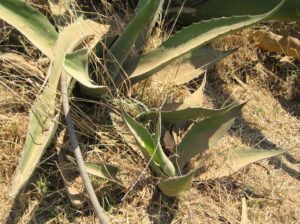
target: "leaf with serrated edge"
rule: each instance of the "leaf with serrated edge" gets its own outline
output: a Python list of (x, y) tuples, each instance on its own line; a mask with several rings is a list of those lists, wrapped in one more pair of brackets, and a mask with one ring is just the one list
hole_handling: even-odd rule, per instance
[(55, 48), (55, 56), (49, 69), (48, 81), (42, 93), (35, 102), (30, 115), (28, 131), (24, 148), (22, 153), (22, 157), (13, 180), (10, 190), (10, 196), (15, 197), (31, 176), (40, 159), (55, 133), (59, 117), (59, 112), (55, 115), (56, 93), (58, 84), (63, 67), (63, 63), (64, 55), (73, 51), (76, 47), (84, 38), (92, 35), (100, 37), (108, 32), (109, 26), (96, 23), (90, 20), (78, 20), (77, 22), (66, 27), (59, 36)]
[[(139, 4), (135, 14), (121, 35), (112, 46), (110, 49), (111, 53), (114, 57), (115, 61), (121, 65), (125, 60), (129, 54), (131, 49), (140, 33), (150, 21), (154, 12), (156, 3), (156, 2), (160, 0), (140, 0)], [(120, 68), (119, 64), (112, 63), (114, 64), (108, 64), (109, 70), (113, 80), (115, 78)]]
[(224, 51), (216, 50), (205, 48), (200, 48), (187, 53), (177, 59), (169, 65), (164, 68), (158, 72), (152, 77), (152, 81), (158, 82), (167, 85), (180, 85), (188, 82), (196, 78), (205, 72), (206, 67), (208, 68), (212, 66), (217, 62), (222, 59), (236, 51), (236, 49), (228, 51)]
[[(165, 124), (169, 124), (191, 120), (199, 118), (208, 117), (214, 117), (219, 116), (229, 111), (234, 107), (236, 106), (236, 103), (233, 103), (227, 106), (222, 109), (211, 109), (199, 107), (192, 107), (188, 104), (182, 103), (171, 103), (163, 106), (161, 113), (162, 118), (162, 122)], [(151, 118), (155, 117), (155, 112), (148, 112), (139, 116), (143, 117), (147, 116)]]
[(174, 197), (178, 195), (182, 192), (184, 191), (188, 191), (190, 189), (192, 180), (197, 170), (198, 169), (194, 169), (187, 174), (186, 175), (171, 177), (166, 179), (159, 182), (158, 185), (161, 191), (166, 195), (172, 197)]
[[(123, 117), (128, 127), (131, 131), (135, 137), (136, 141), (142, 152), (146, 161), (149, 162), (153, 154), (155, 149), (153, 140), (150, 134), (147, 130), (147, 129), (133, 119), (122, 109), (122, 111)], [(159, 176), (164, 177), (165, 177), (165, 175), (162, 171), (159, 162), (156, 158), (156, 156), (153, 156), (153, 160), (149, 163), (153, 169)]]
[(80, 83), (86, 87), (88, 92), (84, 93), (95, 97), (99, 97), (107, 93), (108, 91), (108, 87), (104, 86), (100, 86), (96, 84), (89, 78), (88, 69), (88, 51), (87, 49), (83, 49), (76, 52), (75, 53), (67, 54), (65, 56), (63, 67), (66, 72)]
[(260, 160), (265, 159), (285, 153), (292, 149), (282, 150), (265, 150), (243, 149), (234, 149), (232, 150), (225, 150), (221, 152), (218, 152), (206, 161), (204, 165), (208, 167), (208, 170), (200, 175), (198, 178), (202, 180), (219, 178), (226, 176), (228, 176), (236, 172), (240, 169), (252, 163)]
[(157, 48), (131, 62), (124, 65), (124, 69), (132, 84), (144, 79), (154, 74), (184, 54), (187, 53), (212, 41), (223, 36), (259, 23), (273, 14), (281, 7), (285, 0), (282, 0), (274, 9), (267, 13), (255, 16), (236, 16), (228, 18), (222, 18), (209, 20), (194, 24), (178, 32), (163, 43)]
[(19, 0), (0, 0), (0, 18), (12, 25), (22, 33), (34, 45), (44, 54), (49, 58), (52, 58), (54, 51), (54, 46), (56, 41), (58, 37), (58, 34), (55, 29), (51, 24), (48, 19), (37, 10), (33, 8), (23, 1)]
[(109, 180), (123, 186), (123, 184), (121, 176), (121, 171), (116, 167), (111, 165), (98, 162), (85, 162), (85, 166), (88, 173), (104, 179)]
[(197, 123), (192, 127), (184, 137), (182, 141), (178, 146), (177, 151), (178, 157), (176, 157), (179, 167), (183, 168), (192, 157), (208, 149), (217, 143), (225, 134), (231, 126), (235, 118), (245, 104), (245, 103), (233, 107), (225, 113), (219, 116), (208, 118)]

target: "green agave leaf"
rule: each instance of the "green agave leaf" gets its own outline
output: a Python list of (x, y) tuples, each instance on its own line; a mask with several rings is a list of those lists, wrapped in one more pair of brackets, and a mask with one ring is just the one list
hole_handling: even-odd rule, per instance
[[(150, 22), (139, 35), (135, 43), (135, 48), (138, 52), (140, 50), (150, 35), (156, 22), (158, 21), (160, 15), (161, 15), (163, 8), (164, 1), (156, 1), (155, 9), (154, 10), (151, 21)], [(144, 3), (142, 4), (139, 4), (137, 9), (137, 11), (139, 7), (143, 7), (143, 4), (145, 4), (146, 1), (139, 1), (139, 3), (142, 2)]]
[[(147, 162), (150, 161), (151, 158), (155, 150), (155, 146), (152, 138), (150, 134), (147, 130), (147, 129), (133, 119), (122, 109), (122, 111), (123, 117), (127, 125), (135, 137), (136, 140), (142, 152), (144, 157)], [(159, 176), (164, 177), (165, 177), (165, 175), (162, 170), (164, 170), (163, 168), (164, 164), (160, 164), (157, 153), (153, 156), (153, 160), (149, 163), (153, 169)]]
[[(172, 103), (164, 105), (161, 112), (162, 122), (165, 124), (169, 124), (181, 122), (205, 117), (214, 117), (222, 115), (226, 113), (236, 106), (236, 103), (233, 103), (227, 106), (222, 109), (210, 109), (199, 107), (191, 107), (183, 102), (181, 103)], [(155, 112), (151, 112), (140, 115), (143, 119), (145, 117), (152, 118), (155, 116)]]
[[(154, 149), (156, 149), (155, 159), (157, 160), (161, 167), (161, 168), (165, 174), (166, 173), (169, 176), (175, 176), (176, 170), (175, 172), (175, 168), (173, 164), (165, 154), (162, 148), (160, 143), (161, 133), (161, 116), (159, 113), (159, 117), (157, 121), (155, 137), (154, 138)], [(157, 146), (157, 150), (156, 148)]]
[(233, 32), (243, 29), (260, 22), (267, 18), (277, 11), (285, 1), (281, 1), (274, 9), (267, 13), (255, 16), (236, 16), (228, 18), (213, 19), (194, 24), (180, 31), (171, 37), (156, 49), (142, 56), (131, 62), (124, 65), (124, 69), (129, 78), (130, 82), (133, 84), (146, 78), (154, 74), (184, 54), (204, 45), (211, 41)]
[(187, 174), (182, 176), (171, 177), (161, 181), (161, 182), (158, 183), (158, 185), (161, 191), (166, 195), (172, 197), (174, 197), (178, 195), (182, 192), (184, 191), (188, 191), (190, 189), (192, 180), (195, 174), (198, 169), (196, 169), (191, 171)]
[(217, 154), (204, 163), (207, 165), (208, 169), (206, 172), (201, 174), (200, 177), (201, 180), (219, 178), (230, 175), (242, 168), (252, 163), (260, 160), (265, 159), (285, 153), (292, 149), (284, 150), (263, 150), (241, 149), (235, 149), (233, 150), (225, 150)]
[(19, 0), (0, 0), (0, 18), (12, 25), (22, 33), (34, 45), (44, 54), (48, 57), (52, 58), (54, 51), (54, 46), (57, 39), (58, 35), (55, 29), (51, 24), (48, 19), (44, 16), (37, 10), (33, 8), (23, 1)]
[(111, 53), (118, 64), (114, 63), (108, 65), (110, 74), (114, 80), (122, 64), (125, 60), (129, 54), (131, 49), (140, 33), (150, 21), (152, 17), (155, 7), (157, 0), (140, 0), (136, 12), (134, 16), (121, 35), (112, 46), (110, 49)]
[(89, 78), (88, 69), (88, 51), (87, 49), (83, 49), (76, 52), (75, 53), (67, 54), (65, 56), (63, 67), (66, 72), (80, 83), (86, 87), (87, 87), (85, 93), (91, 96), (95, 97), (99, 97), (107, 93), (108, 91), (108, 87), (104, 86), (100, 86), (95, 83), (94, 81)]
[(229, 51), (224, 51), (216, 50), (205, 48), (200, 48), (187, 53), (173, 61), (167, 66), (155, 74), (152, 78), (153, 81), (159, 82), (168, 85), (180, 85), (188, 82), (196, 78), (200, 75), (204, 73), (206, 69), (214, 65), (215, 63), (231, 54), (238, 49), (234, 49)]
[(123, 183), (121, 175), (122, 172), (117, 167), (107, 164), (96, 162), (98, 163), (90, 162), (85, 162), (85, 166), (88, 173), (104, 179), (114, 182), (122, 186), (123, 186)]
[(182, 141), (178, 146), (177, 151), (178, 156), (177, 161), (180, 168), (183, 168), (192, 157), (208, 149), (217, 143), (225, 134), (231, 126), (235, 118), (245, 104), (245, 103), (232, 107), (225, 113), (221, 115), (203, 120), (195, 124), (184, 137)]
[(60, 34), (57, 41), (55, 49), (55, 56), (52, 61), (51, 65), (49, 69), (48, 80), (40, 96), (38, 96), (30, 114), (29, 125), (25, 145), (22, 153), (22, 157), (20, 161), (10, 189), (10, 196), (15, 197), (23, 186), (26, 184), (32, 174), (55, 133), (59, 117), (59, 113), (55, 113), (55, 106), (57, 102), (56, 97), (58, 84), (62, 70), (63, 72), (63, 60), (66, 53), (71, 52), (78, 46), (85, 37), (97, 34), (97, 35), (101, 36), (108, 31), (109, 26), (99, 24), (89, 20), (78, 20), (77, 22), (65, 28)]
[[(178, 22), (187, 25), (203, 20), (207, 20), (212, 18), (229, 17), (235, 15), (255, 15), (271, 10), (274, 5), (279, 3), (281, 0), (266, 0), (262, 1), (258, 0), (246, 0), (242, 1), (238, 0), (228, 0), (225, 5), (223, 0), (215, 0), (203, 1), (187, 0), (185, 2), (185, 6), (193, 8), (194, 13), (186, 14), (181, 14), (179, 18), (178, 17)], [(280, 9), (270, 17), (267, 19), (272, 20), (278, 20), (295, 21), (300, 22), (300, 0), (286, 0)], [(181, 6), (184, 0), (179, 0), (181, 1), (176, 1), (177, 5)]]

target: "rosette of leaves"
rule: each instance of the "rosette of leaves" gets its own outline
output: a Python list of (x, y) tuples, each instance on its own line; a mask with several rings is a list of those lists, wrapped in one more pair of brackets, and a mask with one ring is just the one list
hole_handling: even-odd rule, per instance
[[(242, 108), (247, 103), (238, 104), (234, 103), (222, 109), (217, 110), (198, 107), (188, 107), (173, 111), (169, 111), (163, 108), (158, 114), (155, 134), (153, 138), (144, 126), (136, 121), (123, 110), (122, 111), (123, 118), (136, 141), (136, 145), (140, 148), (145, 160), (149, 163), (151, 167), (161, 179), (158, 184), (159, 187), (164, 194), (168, 196), (176, 196), (184, 191), (189, 190), (193, 178), (199, 168), (186, 171), (185, 167), (190, 160), (195, 156), (206, 151), (220, 141), (229, 129)], [(208, 159), (204, 165), (207, 167), (207, 171), (200, 174), (200, 180), (205, 180), (219, 178), (230, 175), (235, 172), (251, 163), (274, 156), (287, 152), (289, 150), (268, 150), (234, 149), (232, 150), (225, 150)], [(161, 124), (169, 125), (171, 123), (181, 122), (197, 118), (205, 118), (193, 124), (185, 134), (182, 140), (171, 152), (169, 156), (165, 153), (168, 151), (162, 149), (159, 139), (161, 135)], [(152, 117), (156, 113), (150, 113)], [(181, 106), (185, 107), (184, 101)]]
[[(92, 46), (98, 41), (98, 47), (104, 50), (98, 50), (98, 57), (109, 59), (103, 80), (111, 80), (118, 86), (125, 82), (136, 83), (156, 74), (162, 81), (166, 80), (168, 66), (178, 66), (179, 73), (174, 74), (177, 78), (175, 84), (182, 84), (204, 72), (202, 66), (207, 67), (233, 52), (216, 51), (216, 50), (200, 48), (211, 41), (233, 32), (252, 26), (272, 16), (284, 4), (283, 0), (273, 9), (263, 14), (254, 16), (234, 16), (226, 18), (214, 19), (200, 22), (183, 29), (172, 36), (157, 48), (132, 60), (128, 57), (135, 44), (141, 40), (141, 33), (149, 34), (156, 20), (162, 11), (163, 1), (159, 0), (140, 0), (132, 18), (124, 30), (119, 36), (111, 31), (112, 27), (79, 17), (77, 19), (73, 17), (68, 21), (56, 14), (55, 18), (59, 33), (46, 17), (21, 0), (6, 0), (0, 2), (0, 18), (15, 27), (45, 55), (51, 60), (47, 78), (32, 108), (30, 115), (28, 131), (21, 159), (12, 184), (10, 194), (15, 197), (29, 179), (55, 134), (60, 116), (59, 108), (60, 96), (57, 92), (59, 83), (61, 79), (62, 100), (67, 124), (75, 150), (76, 158), (88, 192), (95, 207), (97, 200), (88, 179), (71, 119), (68, 98), (72, 91), (73, 84), (72, 79), (77, 81), (90, 96), (95, 97), (112, 97), (108, 93), (109, 88), (105, 83), (99, 84), (91, 80), (88, 72), (89, 56), (88, 46), (84, 44), (85, 40), (93, 38)], [(168, 178), (159, 184), (161, 189), (171, 181), (168, 176), (176, 181), (183, 179), (190, 179), (194, 172), (181, 177), (175, 178), (179, 171), (191, 157), (200, 151), (183, 149), (189, 148), (195, 132), (191, 130), (191, 134), (187, 134), (178, 153), (179, 157), (179, 166), (174, 166), (174, 162), (164, 155), (159, 143), (160, 135), (158, 130), (155, 139), (147, 137), (150, 149), (154, 145), (150, 159), (153, 155), (152, 167), (163, 177)], [(234, 106), (225, 113), (216, 112), (218, 121), (224, 116), (228, 119), (243, 106)], [(193, 73), (185, 74), (186, 69), (179, 69), (184, 65)], [(202, 128), (201, 124), (193, 126), (198, 130)], [(187, 153), (187, 159), (182, 159)], [(131, 119), (128, 115), (127, 122)], [(149, 154), (148, 150), (145, 155), (145, 157)], [(215, 133), (219, 136), (220, 132)], [(70, 24), (63, 27), (64, 24)]]

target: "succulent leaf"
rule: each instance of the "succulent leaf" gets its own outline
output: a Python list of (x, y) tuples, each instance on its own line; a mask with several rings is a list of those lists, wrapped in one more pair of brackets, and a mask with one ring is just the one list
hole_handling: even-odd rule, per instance
[[(238, 0), (229, 0), (224, 4), (223, 0), (198, 1), (198, 5), (194, 0), (189, 0), (185, 1), (185, 6), (192, 7), (194, 13), (181, 14), (178, 19), (178, 22), (184, 24), (185, 26), (189, 25), (198, 21), (212, 19), (210, 18), (230, 17), (234, 15), (255, 15), (271, 10), (274, 5), (279, 3), (281, 0), (266, 0), (262, 1), (258, 0), (246, 0), (242, 1)], [(280, 9), (275, 13), (268, 18), (268, 20), (278, 20), (293, 21), (300, 22), (300, 2), (297, 0), (286, 0)], [(177, 5), (181, 5), (184, 0), (179, 0), (181, 1), (176, 1)], [(168, 15), (171, 17), (173, 13)]]
[(218, 116), (205, 119), (195, 124), (188, 132), (184, 137), (182, 141), (178, 146), (177, 151), (178, 156), (176, 164), (178, 164), (180, 168), (183, 168), (192, 157), (208, 149), (217, 143), (225, 134), (231, 126), (236, 117), (242, 108), (246, 104), (245, 103), (232, 107), (224, 113)]
[(203, 21), (192, 25), (178, 32), (163, 43), (157, 48), (131, 62), (124, 65), (124, 69), (131, 83), (133, 84), (154, 74), (172, 62), (173, 62), (179, 57), (191, 51), (227, 34), (229, 34), (256, 24), (262, 21), (270, 16), (280, 8), (284, 1), (282, 1), (272, 10), (263, 14), (255, 16), (236, 16), (228, 18), (212, 19), (207, 21)]
[(49, 58), (52, 58), (54, 51), (54, 46), (56, 41), (58, 37), (58, 34), (55, 29), (46, 17), (37, 10), (33, 8), (23, 1), (19, 0), (4, 0), (0, 2), (0, 18), (12, 25), (22, 33), (34, 45), (44, 54)]
[(165, 154), (162, 148), (160, 143), (161, 133), (161, 116), (159, 113), (159, 118), (157, 119), (156, 132), (154, 139), (154, 149), (156, 150), (155, 159), (157, 160), (161, 167), (162, 171), (168, 175), (169, 176), (174, 176), (176, 172), (173, 164)]
[(187, 174), (185, 175), (172, 177), (165, 179), (159, 182), (158, 185), (161, 191), (166, 195), (172, 197), (174, 197), (178, 195), (184, 191), (188, 191), (189, 190), (191, 186), (192, 180), (197, 170), (198, 169), (194, 169)]
[(110, 74), (114, 80), (121, 66), (129, 54), (137, 38), (141, 32), (150, 21), (153, 15), (156, 3), (156, 2), (160, 0), (140, 0), (135, 14), (121, 35), (112, 46), (110, 49), (110, 51), (113, 56), (113, 58), (116, 63), (112, 63), (108, 65)]
[[(137, 143), (141, 150), (146, 161), (149, 162), (155, 150), (153, 140), (150, 134), (147, 130), (147, 129), (133, 119), (123, 110), (122, 109), (122, 114), (125, 121), (128, 127), (135, 137)], [(150, 165), (158, 175), (163, 177), (165, 176), (162, 171), (160, 167), (160, 165), (156, 158), (158, 157), (154, 156), (153, 155), (153, 159), (150, 163)]]
[(80, 83), (86, 87), (85, 95), (86, 94), (95, 97), (99, 97), (107, 93), (108, 91), (108, 87), (104, 86), (100, 86), (95, 83), (94, 81), (89, 78), (88, 69), (88, 51), (87, 49), (83, 49), (74, 53), (68, 54), (65, 55), (64, 63), (63, 66), (66, 72)]
[(107, 164), (96, 162), (98, 163), (92, 162), (85, 162), (85, 166), (88, 173), (104, 179), (109, 180), (123, 186), (123, 182), (120, 176), (121, 174), (121, 170), (118, 168), (114, 166)]
[(98, 24), (90, 20), (79, 20), (65, 28), (60, 34), (57, 41), (55, 49), (55, 56), (52, 61), (50, 68), (49, 67), (48, 81), (45, 85), (40, 96), (38, 96), (34, 104), (30, 115), (28, 132), (27, 133), (25, 145), (22, 152), (22, 157), (13, 180), (10, 191), (10, 196), (15, 197), (23, 186), (25, 185), (34, 171), (44, 152), (55, 134), (58, 121), (60, 114), (56, 112), (55, 107), (57, 102), (56, 98), (58, 85), (61, 73), (63, 70), (63, 60), (66, 53), (72, 52), (85, 37), (97, 34), (101, 36), (108, 31), (109, 26)]
[[(190, 106), (190, 105), (183, 102), (179, 103), (175, 103), (165, 104), (162, 109), (161, 113), (162, 121), (165, 124), (169, 124), (191, 120), (199, 118), (210, 117), (214, 117), (222, 115), (226, 113), (236, 106), (236, 103), (233, 103), (221, 109), (209, 109), (207, 108)], [(141, 117), (145, 117), (152, 118), (155, 116), (155, 112), (148, 112), (146, 113), (141, 115)]]
[(161, 127), (160, 126), (160, 117), (158, 120), (156, 128), (156, 134), (153, 140), (151, 136), (147, 129), (133, 119), (122, 109), (123, 116), (126, 123), (131, 131), (135, 137), (137, 142), (141, 149), (145, 159), (148, 163), (153, 155), (153, 159), (150, 163), (151, 167), (157, 172), (159, 176), (175, 176), (175, 168), (172, 162), (168, 158), (165, 154), (160, 144)]
[(187, 53), (180, 57), (158, 72), (152, 77), (152, 81), (159, 82), (168, 85), (180, 85), (188, 82), (196, 78), (205, 72), (206, 68), (209, 68), (215, 64), (215, 63), (231, 54), (237, 50), (237, 49), (226, 51), (215, 50), (206, 48), (200, 48)]
[(216, 154), (206, 161), (205, 162), (205, 166), (207, 164), (208, 170), (200, 175), (200, 180), (220, 178), (226, 176), (228, 176), (236, 172), (240, 169), (254, 162), (265, 159), (285, 153), (292, 149), (282, 150), (265, 150), (243, 149), (234, 149), (232, 150), (225, 150), (221, 152), (217, 152)]

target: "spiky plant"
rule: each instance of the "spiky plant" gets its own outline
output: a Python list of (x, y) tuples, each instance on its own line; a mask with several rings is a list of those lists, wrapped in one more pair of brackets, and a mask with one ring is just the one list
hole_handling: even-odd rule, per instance
[[(263, 14), (254, 16), (234, 16), (226, 18), (213, 19), (196, 23), (176, 33), (154, 50), (130, 60), (128, 56), (136, 43), (141, 40), (141, 33), (150, 33), (154, 23), (162, 10), (163, 0), (140, 0), (134, 15), (120, 36), (112, 31), (113, 27), (79, 17), (63, 28), (59, 16), (55, 16), (60, 32), (58, 33), (48, 19), (39, 12), (20, 0), (6, 0), (0, 2), (0, 18), (16, 27), (26, 37), (45, 55), (51, 59), (48, 74), (40, 94), (36, 99), (31, 111), (28, 132), (21, 159), (12, 184), (10, 192), (11, 196), (16, 196), (30, 178), (56, 131), (60, 117), (58, 106), (62, 100), (67, 124), (71, 137), (77, 162), (87, 190), (93, 205), (102, 223), (107, 223), (87, 175), (86, 169), (93, 174), (118, 182), (115, 174), (117, 170), (109, 165), (84, 163), (79, 148), (71, 117), (68, 99), (72, 91), (73, 84), (72, 80), (76, 80), (87, 94), (96, 97), (117, 98), (119, 90), (118, 88), (128, 84), (132, 85), (158, 73), (161, 79), (166, 79), (168, 66), (177, 66), (179, 72), (174, 75), (173, 84), (177, 85), (185, 83), (203, 73), (203, 67), (208, 67), (234, 51), (218, 51), (201, 47), (210, 42), (225, 35), (254, 25), (272, 16), (284, 4), (283, 0), (272, 10)], [(244, 104), (239, 105), (233, 104), (221, 110), (213, 110), (185, 104), (188, 100), (177, 106), (177, 110), (163, 108), (157, 120), (156, 131), (153, 139), (145, 128), (134, 120), (121, 108), (124, 120), (135, 137), (144, 157), (162, 180), (158, 184), (163, 193), (170, 196), (175, 196), (188, 188), (197, 169), (184, 174), (182, 169), (191, 158), (197, 154), (206, 150), (217, 142), (227, 131)], [(161, 130), (161, 125), (193, 119), (206, 117), (206, 119), (196, 123), (186, 135), (171, 158), (166, 155), (160, 144)], [(229, 160), (231, 165), (219, 172), (219, 176), (228, 175), (240, 168), (254, 161), (282, 153), (286, 151), (276, 151), (260, 152), (245, 150), (237, 150), (228, 156), (220, 155), (220, 158)], [(103, 80), (110, 80), (108, 84), (100, 85), (89, 78), (88, 65), (89, 50), (84, 40), (92, 38), (90, 45), (94, 46), (98, 42), (98, 58), (105, 58), (108, 62), (103, 74)], [(214, 171), (206, 173), (208, 177), (216, 176)], [(61, 97), (58, 93), (59, 80), (61, 80)], [(111, 46), (104, 44), (106, 40), (115, 40), (110, 42)], [(148, 113), (147, 117), (153, 118), (153, 113)], [(109, 51), (100, 50), (109, 48)]]

